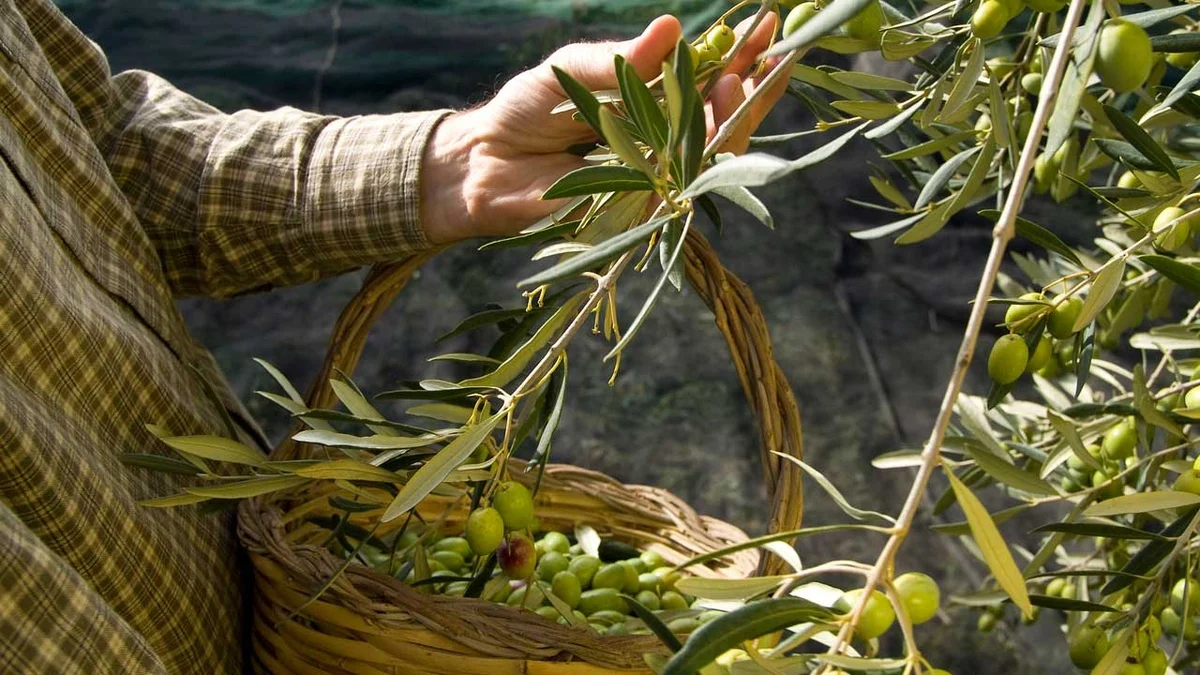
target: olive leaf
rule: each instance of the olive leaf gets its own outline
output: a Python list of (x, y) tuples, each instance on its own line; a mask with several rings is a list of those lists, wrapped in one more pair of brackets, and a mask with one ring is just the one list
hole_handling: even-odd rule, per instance
[(723, 197), (746, 211), (770, 229), (775, 229), (775, 223), (765, 204), (746, 188), (741, 186), (730, 186), (713, 188), (712, 193)]
[(135, 502), (140, 506), (154, 508), (170, 508), (195, 504), (208, 501), (209, 497), (193, 494), (184, 493), (170, 496), (141, 500)]
[(1104, 309), (1120, 287), (1125, 267), (1125, 259), (1115, 259), (1102, 269), (1094, 278), (1080, 313), (1073, 327), (1073, 331), (1079, 331), (1092, 322), (1099, 313)]
[[(1197, 89), (1200, 84), (1200, 61), (1196, 62), (1176, 84), (1163, 100), (1156, 105), (1154, 109), (1146, 113), (1147, 117), (1172, 107), (1186, 96)], [(1191, 33), (1187, 35), (1200, 37), (1198, 33)]]
[(377, 435), (362, 437), (333, 431), (315, 430), (304, 430), (292, 436), (296, 442), (332, 447), (358, 449), (377, 451), (426, 447), (447, 440), (449, 436), (438, 434), (423, 434), (419, 436)]
[[(795, 160), (787, 160), (761, 153), (748, 153), (718, 164), (703, 173), (681, 194), (681, 198), (691, 198), (708, 192), (720, 187), (740, 186), (747, 187), (761, 186), (775, 181), (790, 173), (810, 167), (832, 156), (865, 128), (860, 126), (845, 133), (822, 146)], [(850, 2), (854, 0), (837, 0), (841, 2)]]
[(543, 195), (541, 199), (550, 200), (576, 196), (610, 192), (643, 191), (654, 190), (654, 185), (646, 171), (625, 166), (609, 165), (599, 165), (579, 168), (567, 174), (550, 186)]
[(701, 598), (721, 601), (746, 600), (778, 588), (783, 582), (793, 578), (789, 575), (777, 576), (753, 577), (739, 579), (735, 578), (719, 578), (685, 577), (677, 581), (675, 587), (679, 592)]
[(574, 312), (583, 302), (585, 295), (581, 293), (568, 300), (554, 312), (530, 338), (507, 359), (502, 362), (496, 369), (484, 375), (464, 380), (460, 383), (463, 388), (489, 388), (506, 386), (529, 365), (535, 355), (553, 339), (561, 328), (574, 316)]
[(691, 675), (714, 660), (724, 652), (754, 638), (773, 633), (797, 624), (831, 618), (833, 612), (810, 601), (797, 598), (771, 598), (744, 606), (724, 614), (703, 625), (692, 634), (680, 650), (673, 655), (663, 668), (662, 675)]
[(1193, 506), (1200, 503), (1200, 495), (1183, 492), (1169, 491), (1151, 491), (1119, 496), (1094, 504), (1086, 509), (1082, 515), (1090, 517), (1097, 517), (1143, 513)]
[(264, 454), (237, 441), (221, 437), (208, 435), (199, 435), (162, 438), (162, 442), (186, 455), (190, 455), (209, 460), (254, 466), (260, 465), (268, 459)]
[(308, 483), (309, 478), (294, 476), (274, 476), (256, 478), (217, 485), (210, 485), (183, 487), (184, 491), (192, 495), (208, 498), (223, 499), (240, 499), (252, 497), (295, 487)]
[(629, 63), (619, 54), (614, 56), (614, 67), (624, 106), (631, 120), (651, 147), (661, 153), (666, 149), (668, 140), (667, 122), (649, 89)]
[(604, 135), (599, 118), (600, 103), (590, 91), (566, 72), (556, 66), (552, 66), (553, 72), (564, 91), (574, 104), (581, 118), (598, 134), (604, 139)]
[(1138, 260), (1148, 265), (1167, 278), (1196, 295), (1200, 295), (1200, 267), (1191, 263), (1187, 263), (1162, 255), (1153, 254), (1139, 256)]
[[(1057, 254), (1082, 268), (1082, 262), (1075, 251), (1051, 231), (1025, 218), (1018, 216), (1015, 223), (1015, 230), (1017, 235), (1049, 251)], [(993, 209), (979, 211), (980, 215), (995, 222), (999, 220), (1000, 211)]]
[(945, 473), (970, 526), (972, 536), (997, 582), (1019, 608), (1026, 617), (1031, 616), (1032, 609), (1024, 579), (1005, 542), (984, 506), (970, 490), (952, 471), (947, 470)]
[(293, 471), (295, 475), (314, 479), (364, 481), (390, 483), (398, 483), (401, 479), (398, 474), (368, 463), (352, 459), (337, 459), (321, 462)]
[(1171, 159), (1162, 147), (1144, 130), (1133, 120), (1117, 109), (1106, 104), (1103, 108), (1106, 115), (1114, 127), (1140, 154), (1146, 158), (1159, 170), (1167, 173), (1177, 180), (1181, 177)]
[(409, 480), (400, 490), (382, 516), (381, 522), (388, 522), (404, 514), (416, 506), (429, 494), (484, 441), (507, 415), (507, 411), (503, 410), (468, 428), (410, 476)]
[(849, 669), (856, 672), (865, 671), (887, 671), (904, 668), (906, 663), (903, 659), (871, 658), (852, 656), (841, 654), (822, 654), (818, 656), (818, 660), (840, 668)]
[(191, 463), (173, 458), (159, 455), (142, 453), (121, 453), (117, 458), (123, 465), (136, 468), (141, 468), (163, 473), (194, 476), (198, 474), (198, 468)]
[(1058, 532), (1085, 537), (1101, 537), (1122, 540), (1147, 540), (1164, 541), (1168, 539), (1158, 534), (1110, 522), (1062, 522), (1044, 524), (1031, 531), (1035, 533), (1050, 532)]
[(974, 141), (977, 137), (977, 133), (973, 129), (949, 134), (894, 152), (881, 155), (883, 159), (899, 161), (930, 155), (955, 146), (967, 141)]
[(571, 257), (546, 270), (538, 273), (519, 282), (518, 287), (534, 287), (577, 275), (582, 272), (596, 268), (617, 258), (631, 249), (647, 240), (670, 220), (675, 218), (676, 214), (672, 213), (641, 224), (597, 244), (591, 250)]

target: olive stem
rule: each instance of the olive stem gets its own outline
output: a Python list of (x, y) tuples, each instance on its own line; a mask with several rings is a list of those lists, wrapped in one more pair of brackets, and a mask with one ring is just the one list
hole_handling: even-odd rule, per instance
[(806, 49), (802, 48), (791, 51), (781, 59), (767, 76), (751, 93), (746, 99), (720, 127), (714, 137), (705, 148), (702, 161), (707, 160), (731, 137), (734, 131), (750, 111), (759, 98), (775, 84), (781, 78), (789, 75), (793, 66)]
[[(1084, 0), (1072, 0), (1062, 27), (1060, 41), (1047, 68), (1034, 118), (1023, 148), (999, 219), (993, 231), (993, 241), (956, 360), (956, 365), (949, 382), (930, 436), (922, 453), (922, 462), (897, 521), (897, 531), (884, 546), (855, 606), (830, 648), (829, 653), (841, 652), (862, 615), (872, 592), (882, 579), (889, 578), (893, 571), (895, 557), (913, 523), (919, 504), (935, 469), (939, 466), (941, 448), (978, 341), (988, 300), (994, 286), (1008, 243), (1014, 237), (1016, 217), (1022, 205), (1041, 138), (1046, 128), (1058, 90), (1064, 76), (1072, 42), (1083, 13)], [(824, 664), (815, 671), (816, 675), (829, 672), (829, 664)]]

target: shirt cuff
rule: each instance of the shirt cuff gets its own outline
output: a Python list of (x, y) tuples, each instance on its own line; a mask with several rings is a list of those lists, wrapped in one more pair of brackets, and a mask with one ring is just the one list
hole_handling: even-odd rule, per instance
[(322, 129), (315, 143), (305, 182), (303, 217), (304, 242), (311, 260), (321, 260), (324, 266), (347, 268), (402, 258), (430, 248), (420, 216), (420, 191), (423, 155), (427, 144), (438, 124), (453, 110), (361, 116), (335, 120)]

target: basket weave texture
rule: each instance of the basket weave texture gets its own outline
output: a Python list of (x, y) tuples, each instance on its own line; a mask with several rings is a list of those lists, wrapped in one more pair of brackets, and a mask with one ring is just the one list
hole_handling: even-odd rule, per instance
[[(239, 535), (255, 570), (253, 650), (257, 670), (278, 675), (412, 673), (482, 675), (597, 675), (603, 673), (648, 673), (642, 654), (664, 649), (652, 636), (606, 636), (557, 624), (529, 611), (477, 599), (427, 594), (365, 566), (353, 564), (337, 575), (344, 562), (321, 545), (329, 533), (307, 521), (311, 516), (334, 514), (328, 499), (340, 489), (322, 480), (291, 490), (246, 500), (239, 509)], [(799, 529), (802, 513), (800, 468), (773, 453), (802, 457), (801, 421), (792, 391), (774, 358), (764, 318), (749, 288), (722, 266), (708, 241), (693, 230), (685, 244), (686, 272), (691, 286), (711, 308), (759, 426), (762, 465), (771, 507), (770, 531)], [(576, 525), (591, 525), (602, 535), (658, 552), (674, 565), (704, 552), (747, 539), (742, 530), (720, 520), (699, 515), (675, 495), (656, 487), (624, 484), (598, 472), (571, 466), (548, 464), (534, 503), (542, 528), (571, 532)], [(311, 408), (330, 408), (336, 401), (328, 381), (335, 372), (351, 373), (358, 362), (370, 327), (432, 253), (374, 268), (338, 320), (326, 358), (307, 398)], [(687, 571), (695, 575), (736, 578), (780, 572), (783, 561), (751, 549)], [(461, 529), (469, 504), (431, 495), (418, 508), (424, 518), (443, 521), (447, 532)], [(273, 451), (272, 460), (310, 457), (310, 449), (288, 439)], [(383, 509), (353, 515), (352, 523), (369, 528), (377, 523)], [(530, 484), (535, 476), (512, 459), (511, 478)], [(378, 535), (403, 522), (398, 519), (379, 528)]]

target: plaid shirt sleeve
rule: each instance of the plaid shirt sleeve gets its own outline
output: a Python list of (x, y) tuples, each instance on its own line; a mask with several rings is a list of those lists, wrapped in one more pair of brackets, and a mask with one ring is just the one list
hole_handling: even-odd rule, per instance
[(228, 115), (176, 89), (164, 79), (140, 70), (112, 75), (102, 51), (74, 27), (60, 27), (45, 50), (58, 77), (160, 255), (168, 279), (176, 293), (222, 296), (310, 281), (375, 262), (398, 259), (429, 247), (419, 219), (420, 164), (426, 142), (446, 111), (338, 118), (285, 108), (269, 112), (243, 111)]

